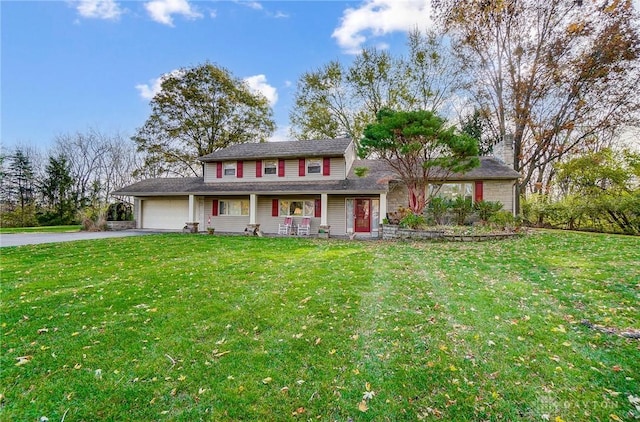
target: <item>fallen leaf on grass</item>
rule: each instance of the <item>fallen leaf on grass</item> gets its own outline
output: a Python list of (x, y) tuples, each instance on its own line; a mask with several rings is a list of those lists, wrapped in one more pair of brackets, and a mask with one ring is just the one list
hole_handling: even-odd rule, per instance
[(271, 377), (267, 377), (262, 380), (263, 385), (264, 384), (269, 384), (272, 380), (272, 378)]
[(227, 354), (231, 353), (231, 351), (228, 351), (218, 352), (217, 349), (212, 351), (213, 354), (213, 358), (219, 358)]
[(362, 412), (367, 412), (368, 410), (369, 409), (365, 400), (363, 400), (359, 402), (358, 406), (358, 410)]
[(16, 358), (17, 362), (18, 361), (15, 365), (17, 366), (21, 366), (26, 364), (30, 362), (31, 361), (33, 357), (29, 355), (25, 356), (21, 356)]
[(292, 412), (292, 416), (295, 416), (303, 414), (307, 411), (306, 410), (304, 407), (299, 407), (294, 411)]

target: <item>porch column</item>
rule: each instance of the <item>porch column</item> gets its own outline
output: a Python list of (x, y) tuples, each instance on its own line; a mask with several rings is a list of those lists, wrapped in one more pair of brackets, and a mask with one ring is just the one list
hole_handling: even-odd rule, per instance
[(193, 195), (189, 195), (188, 206), (188, 221), (191, 222), (195, 222), (195, 208), (196, 210), (195, 203), (195, 196)]
[(328, 224), (328, 194), (322, 192), (321, 197), (321, 217), (320, 226), (327, 226)]
[(249, 223), (250, 225), (254, 225), (256, 224), (257, 216), (257, 195), (255, 194), (250, 194), (250, 198), (249, 219)]
[(383, 224), (383, 220), (386, 218), (387, 214), (387, 194), (385, 193), (381, 193), (380, 195), (379, 210), (379, 224)]

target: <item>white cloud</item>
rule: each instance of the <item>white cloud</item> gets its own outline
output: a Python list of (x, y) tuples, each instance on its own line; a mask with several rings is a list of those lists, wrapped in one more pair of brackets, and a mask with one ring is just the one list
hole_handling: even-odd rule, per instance
[(260, 74), (245, 78), (244, 80), (247, 84), (251, 90), (262, 93), (267, 99), (269, 103), (272, 107), (277, 103), (278, 97), (277, 89), (267, 83), (266, 75)]
[(286, 126), (280, 127), (278, 126), (276, 130), (272, 135), (267, 141), (270, 142), (281, 142), (288, 141), (292, 140), (290, 136), (289, 135), (291, 127), (290, 126)]
[(177, 77), (181, 76), (185, 71), (177, 69), (162, 75), (159, 78), (151, 79), (149, 84), (139, 84), (134, 87), (139, 91), (140, 95), (143, 99), (151, 100), (157, 94), (161, 91), (161, 85), (163, 81), (167, 78), (171, 76)]
[(332, 36), (346, 52), (353, 54), (360, 52), (362, 45), (367, 39), (368, 34), (375, 37), (398, 31), (406, 32), (416, 28), (424, 29), (432, 25), (431, 14), (431, 0), (367, 0), (358, 8), (349, 8), (344, 11), (340, 26), (334, 30)]
[(117, 20), (123, 12), (118, 3), (113, 0), (79, 0), (72, 3), (76, 5), (76, 9), (80, 15), (85, 18), (92, 18)]
[(257, 1), (240, 1), (236, 0), (235, 2), (237, 3), (255, 10), (262, 10), (263, 8), (262, 4)]
[(170, 26), (173, 26), (173, 15), (181, 15), (188, 19), (194, 19), (201, 18), (203, 15), (191, 7), (190, 3), (186, 0), (153, 0), (148, 2), (144, 5), (152, 19), (157, 22)]

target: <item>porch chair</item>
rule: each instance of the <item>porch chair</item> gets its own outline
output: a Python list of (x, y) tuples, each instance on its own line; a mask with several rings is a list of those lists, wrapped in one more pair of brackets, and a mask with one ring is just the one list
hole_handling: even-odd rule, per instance
[(278, 234), (280, 234), (287, 235), (291, 233), (293, 222), (293, 218), (291, 217), (285, 217), (284, 222), (279, 224), (278, 230)]
[(310, 218), (308, 217), (303, 217), (301, 223), (297, 225), (297, 235), (309, 235), (310, 233)]

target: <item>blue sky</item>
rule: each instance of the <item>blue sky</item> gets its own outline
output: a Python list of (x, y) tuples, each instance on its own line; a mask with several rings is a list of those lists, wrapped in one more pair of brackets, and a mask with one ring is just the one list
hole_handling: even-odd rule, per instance
[(273, 140), (287, 139), (290, 110), (297, 80), (303, 72), (313, 70), (334, 59), (348, 62), (362, 46), (376, 46), (400, 53), (404, 48), (406, 30), (429, 25), (429, 0), (293, 1), (204, 1), (170, 0), (129, 1), (109, 0), (39, 1), (1, 1), (1, 140), (4, 147), (20, 144), (48, 147), (58, 135), (96, 129), (106, 134), (119, 133), (130, 137), (143, 124), (150, 112), (149, 101), (161, 75), (182, 67), (190, 67), (207, 61), (226, 67), (237, 77), (244, 79), (270, 99), (278, 128)]

